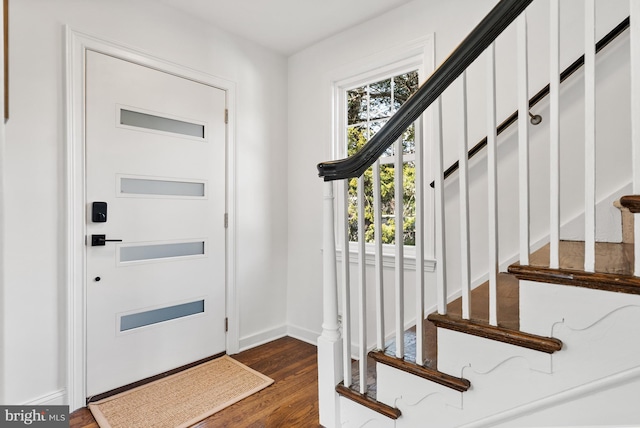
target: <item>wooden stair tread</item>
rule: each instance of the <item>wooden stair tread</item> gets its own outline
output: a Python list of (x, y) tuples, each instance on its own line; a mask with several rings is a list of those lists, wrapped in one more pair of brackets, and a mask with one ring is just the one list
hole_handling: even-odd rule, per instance
[(620, 198), (620, 204), (624, 207), (628, 209), (633, 213), (640, 213), (640, 195), (628, 195)]
[(401, 415), (401, 410), (378, 401), (366, 394), (361, 394), (360, 392), (345, 386), (343, 382), (342, 382), (336, 386), (336, 391), (337, 393), (381, 414), (394, 420), (398, 419)]
[[(437, 367), (437, 329), (434, 324), (425, 319), (423, 325), (423, 357), (425, 360), (424, 365), (433, 368)], [(404, 360), (416, 362), (416, 328), (414, 326), (404, 332)], [(383, 352), (391, 356), (395, 356), (396, 350), (396, 341), (393, 339), (386, 343), (385, 348)]]
[[(505, 273), (499, 273), (498, 278), (497, 290), (498, 294), (498, 320), (501, 327), (517, 330), (519, 326), (519, 293), (518, 280), (512, 275)], [(482, 323), (489, 323), (489, 285), (487, 281), (471, 291), (470, 310), (471, 318)], [(426, 318), (423, 323), (423, 355), (425, 359), (424, 366), (436, 371), (437, 365), (437, 326)], [(405, 344), (404, 359), (410, 361), (416, 361), (415, 342), (415, 326), (405, 332), (404, 337)], [(462, 299), (459, 298), (448, 304), (447, 309), (448, 316), (462, 318)], [(384, 352), (392, 357), (395, 353), (395, 340), (391, 340), (386, 344)]]
[(591, 273), (583, 271), (585, 242), (573, 241), (560, 241), (560, 268), (549, 268), (549, 244), (531, 255), (529, 265), (512, 264), (509, 268), (509, 272), (515, 275), (518, 279), (559, 284), (634, 294), (640, 294), (640, 278), (633, 275), (633, 267), (634, 253), (633, 244), (623, 243), (596, 243), (595, 249), (596, 257), (595, 272)]
[(497, 277), (497, 306), (498, 326), (489, 325), (489, 286), (488, 281), (471, 291), (471, 300), (470, 320), (462, 319), (461, 298), (447, 305), (447, 315), (442, 315), (435, 313), (429, 315), (428, 319), (438, 327), (444, 328), (515, 345), (548, 353), (554, 352), (562, 348), (562, 342), (557, 339), (539, 336), (519, 331), (519, 288), (518, 279), (512, 275), (500, 272)]
[[(505, 273), (499, 273), (497, 276), (497, 305), (498, 326), (518, 331), (519, 328), (519, 287), (518, 280), (512, 275)], [(470, 300), (470, 318), (481, 323), (489, 324), (489, 283), (488, 281), (472, 290)], [(462, 319), (462, 299), (459, 298), (447, 305), (447, 316)]]
[[(377, 373), (375, 367), (375, 360), (369, 356), (367, 356), (367, 377), (366, 381), (367, 385), (367, 395), (373, 400), (377, 400)], [(352, 372), (351, 382), (351, 386), (354, 387), (360, 383), (360, 368), (358, 360), (352, 360), (351, 364)]]
[(540, 336), (527, 333), (498, 326), (498, 327), (482, 322), (475, 320), (467, 320), (447, 315), (434, 314), (429, 315), (429, 319), (439, 327), (461, 332), (526, 348), (548, 353), (556, 352), (562, 348), (562, 342), (558, 339)]
[[(423, 355), (425, 359), (424, 365), (416, 364), (415, 343), (415, 328), (407, 330), (404, 335), (405, 343), (404, 358), (395, 357), (395, 341), (389, 342), (384, 351), (374, 351), (368, 354), (375, 361), (392, 366), (459, 391), (465, 391), (470, 387), (467, 380), (448, 375), (437, 370), (437, 328), (436, 323), (432, 322), (430, 316), (423, 322)], [(498, 277), (497, 289), (498, 293), (498, 316), (500, 328), (504, 329), (517, 330), (519, 326), (519, 293), (518, 280), (513, 276), (502, 272)], [(470, 301), (471, 305), (470, 312), (473, 324), (483, 327), (488, 324), (489, 316), (489, 284), (486, 282), (472, 290)], [(461, 297), (447, 305), (448, 317), (452, 320), (462, 320), (462, 308)], [(496, 333), (487, 335), (489, 337), (496, 336)], [(554, 342), (553, 346), (558, 346)]]
[(455, 377), (439, 371), (431, 367), (419, 365), (413, 362), (398, 358), (381, 351), (372, 351), (368, 355), (377, 362), (390, 366), (414, 375), (437, 383), (461, 392), (468, 390), (470, 386), (470, 382), (465, 379)]

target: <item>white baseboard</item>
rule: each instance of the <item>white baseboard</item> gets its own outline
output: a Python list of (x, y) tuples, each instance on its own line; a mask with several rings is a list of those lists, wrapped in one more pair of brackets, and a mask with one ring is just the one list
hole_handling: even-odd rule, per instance
[(22, 403), (22, 405), (29, 406), (52, 405), (64, 405), (68, 404), (66, 389), (62, 389), (42, 396), (28, 402)]
[(287, 335), (291, 337), (313, 345), (317, 347), (317, 342), (318, 338), (321, 334), (321, 332), (317, 332), (313, 331), (303, 328), (289, 325), (287, 328)]
[(239, 343), (239, 352), (241, 352), (286, 336), (288, 330), (287, 325), (282, 325), (277, 327), (260, 332), (246, 337), (240, 338)]

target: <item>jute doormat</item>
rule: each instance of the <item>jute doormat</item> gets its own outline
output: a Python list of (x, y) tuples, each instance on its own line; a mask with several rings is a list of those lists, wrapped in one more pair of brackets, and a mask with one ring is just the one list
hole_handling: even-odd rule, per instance
[(223, 356), (184, 371), (88, 405), (100, 428), (178, 428), (188, 427), (209, 416), (272, 384), (273, 380), (261, 374), (227, 356)]

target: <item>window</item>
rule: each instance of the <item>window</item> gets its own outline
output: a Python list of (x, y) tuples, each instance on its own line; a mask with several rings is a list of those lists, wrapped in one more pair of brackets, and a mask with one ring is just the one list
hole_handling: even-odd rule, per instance
[[(346, 90), (346, 135), (347, 155), (351, 156), (376, 134), (405, 101), (418, 89), (418, 71), (415, 70)], [(414, 164), (415, 152), (415, 128), (414, 124), (402, 134), (403, 159), (403, 197), (404, 245), (415, 245), (415, 168)], [(394, 163), (395, 145), (389, 148), (380, 159), (382, 244), (395, 244), (395, 222)], [(365, 228), (364, 232), (365, 242), (373, 242), (375, 238), (373, 200), (373, 169), (369, 168), (364, 174), (365, 188)], [(357, 212), (357, 178), (349, 181), (348, 205), (349, 241), (358, 241)]]

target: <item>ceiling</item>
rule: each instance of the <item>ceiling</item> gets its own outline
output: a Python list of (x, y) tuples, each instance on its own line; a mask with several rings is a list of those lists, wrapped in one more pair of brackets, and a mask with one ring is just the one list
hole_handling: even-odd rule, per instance
[(382, 14), (412, 0), (160, 0), (161, 2), (201, 18), (227, 31), (245, 38), (288, 56), (316, 42)]

